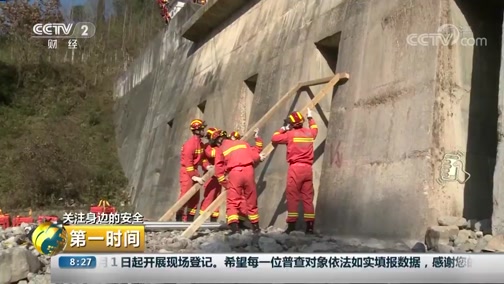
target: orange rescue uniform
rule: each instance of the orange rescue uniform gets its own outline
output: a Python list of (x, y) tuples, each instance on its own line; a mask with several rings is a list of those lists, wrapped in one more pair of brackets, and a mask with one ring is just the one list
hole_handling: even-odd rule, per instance
[[(204, 194), (204, 198), (202, 202), (201, 207), (200, 214), (202, 214), (208, 207), (217, 197), (221, 191), (221, 186), (218, 181), (215, 175), (208, 179), (204, 186), (205, 189)], [(203, 167), (206, 173), (208, 165), (215, 165), (215, 158), (218, 147), (213, 147), (206, 143), (204, 150), (205, 158), (203, 161)], [(215, 218), (219, 218), (219, 209), (215, 209), (217, 210), (212, 213), (211, 217)]]
[[(260, 161), (259, 153), (253, 149), (248, 143), (240, 140), (236, 140), (224, 139), (221, 146), (217, 150), (215, 161), (215, 175), (221, 185), (227, 188), (227, 205), (226, 212), (228, 224), (239, 222), (240, 210), (247, 214), (248, 218), (252, 224), (259, 223), (259, 217), (257, 203), (257, 196), (254, 169), (254, 164)], [(227, 180), (225, 175), (227, 172)]]
[[(181, 151), (181, 157), (180, 180), (180, 191), (179, 200), (194, 184), (191, 177), (199, 176), (198, 170), (198, 166), (202, 163), (203, 155), (203, 145), (201, 139), (198, 135), (192, 135), (183, 145)], [(181, 209), (179, 212), (180, 215), (186, 207), (189, 211), (188, 213), (193, 216), (196, 215), (197, 207), (199, 200), (199, 194), (195, 194)]]
[(263, 141), (261, 137), (256, 137), (255, 140), (255, 146), (253, 147), (251, 147), (259, 153), (261, 153), (263, 149)]
[(314, 159), (314, 150), (313, 143), (318, 133), (318, 128), (313, 118), (308, 118), (309, 128), (302, 127), (293, 129), (288, 131), (281, 129), (274, 133), (271, 140), (272, 144), (283, 144), (287, 145), (287, 160), (289, 164), (286, 190), (287, 210), (287, 223), (293, 223), (297, 221), (298, 217), (298, 204), (302, 200), (304, 212), (304, 220), (307, 222), (314, 221), (315, 215), (313, 201), (314, 195), (312, 166)]

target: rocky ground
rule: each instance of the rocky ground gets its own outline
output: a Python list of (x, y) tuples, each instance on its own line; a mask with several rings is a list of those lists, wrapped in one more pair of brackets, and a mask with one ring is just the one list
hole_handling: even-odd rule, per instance
[(50, 278), (50, 259), (39, 254), (28, 241), (26, 237), (25, 227), (29, 225), (23, 223), (20, 227), (12, 227), (4, 230), (0, 228), (0, 284), (9, 283), (15, 283), (24, 284), (28, 283), (39, 284), (47, 284), (51, 283)]
[[(439, 252), (443, 253), (482, 252), (504, 252), (504, 241), (500, 236), (495, 237), (490, 234), (490, 225), (488, 220), (477, 221), (454, 217), (443, 217), (438, 220), (439, 225), (430, 227), (426, 233), (425, 242), (400, 242), (382, 241), (375, 239), (362, 240), (324, 236), (309, 236), (301, 232), (294, 232), (289, 235), (284, 235), (280, 229), (271, 227), (263, 231), (260, 236), (255, 236), (249, 231), (244, 231), (240, 234), (230, 236), (226, 236), (227, 231), (202, 231), (192, 240), (180, 237), (181, 231), (153, 232), (147, 232), (147, 252), (154, 253), (188, 253), (192, 252), (213, 253), (240, 252), (298, 252), (303, 253), (330, 252), (334, 253), (371, 252)], [(50, 259), (37, 253), (25, 237), (25, 227), (29, 225), (23, 224), (22, 226), (0, 230), (0, 284), (20, 283), (21, 284), (34, 283), (46, 284), (50, 283)]]
[(260, 236), (254, 236), (251, 231), (246, 230), (239, 234), (228, 236), (226, 235), (227, 231), (213, 231), (207, 230), (202, 232), (193, 240), (184, 239), (179, 237), (181, 232), (176, 231), (160, 232), (148, 232), (147, 252), (170, 252), (189, 253), (193, 252), (212, 253), (241, 252), (249, 252), (253, 253), (258, 252), (299, 252), (303, 253), (320, 252), (410, 252), (410, 247), (407, 243), (399, 242), (388, 242), (372, 239), (364, 242), (356, 239), (340, 239), (336, 237), (306, 235), (302, 232), (293, 232), (289, 235), (283, 234), (281, 229), (270, 227), (262, 232)]
[(459, 253), (472, 252), (476, 253), (485, 252), (504, 252), (504, 240), (503, 236), (491, 236), (491, 219), (477, 220), (467, 220), (464, 218), (448, 216), (438, 218), (438, 225), (430, 227), (426, 233), (425, 244), (427, 249), (437, 252), (446, 253)]

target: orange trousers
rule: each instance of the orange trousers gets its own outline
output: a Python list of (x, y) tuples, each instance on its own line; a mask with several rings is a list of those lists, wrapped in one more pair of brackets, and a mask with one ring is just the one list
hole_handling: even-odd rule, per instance
[(297, 163), (295, 164), (291, 164), (288, 169), (288, 173), (286, 190), (287, 210), (287, 223), (291, 223), (296, 222), (299, 216), (298, 209), (299, 202), (301, 201), (303, 205), (304, 215), (304, 221), (314, 221), (315, 217), (315, 213), (313, 203), (314, 196), (313, 179), (312, 164)]
[(251, 223), (259, 223), (259, 217), (257, 203), (257, 195), (253, 164), (248, 166), (240, 167), (236, 167), (230, 170), (227, 177), (227, 202), (226, 207), (227, 223), (230, 224), (239, 222), (240, 215), (246, 214)]
[[(205, 183), (204, 188), (204, 198), (202, 202), (200, 210), (200, 214), (202, 214), (214, 200), (218, 197), (221, 192), (221, 186), (215, 176), (213, 176)], [(215, 218), (219, 217), (219, 208), (218, 208), (212, 213), (211, 217)]]
[[(188, 174), (184, 168), (181, 168), (179, 177), (180, 183), (180, 190), (179, 199), (188, 192), (195, 183), (192, 180), (190, 175)], [(189, 209), (188, 210), (188, 214), (193, 216), (196, 215), (197, 211), (197, 207), (199, 202), (199, 194), (197, 193), (179, 210), (178, 214), (182, 214), (185, 208)]]

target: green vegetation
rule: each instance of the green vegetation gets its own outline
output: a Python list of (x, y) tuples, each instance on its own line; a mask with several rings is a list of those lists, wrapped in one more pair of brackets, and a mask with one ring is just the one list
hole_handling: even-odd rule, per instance
[[(96, 22), (97, 32), (93, 39), (78, 40), (78, 49), (73, 52), (67, 49), (66, 41), (58, 40), (58, 50), (49, 50), (45, 39), (30, 39), (31, 27), (38, 22), (63, 22), (58, 0), (47, 0), (37, 1), (17, 0), (0, 5), (0, 206), (4, 212), (18, 208), (35, 208), (49, 207), (73, 200), (78, 204), (96, 203), (101, 197), (117, 202), (125, 198), (123, 194), (127, 182), (118, 161), (113, 120), (113, 105), (112, 90), (115, 79), (141, 50), (144, 44), (164, 27), (158, 8), (153, 0), (142, 0), (114, 1), (113, 15), (108, 17), (93, 17), (84, 15), (84, 7), (74, 7), (73, 19)], [(95, 15), (105, 15), (105, 0), (98, 0), (98, 6), (93, 8)]]

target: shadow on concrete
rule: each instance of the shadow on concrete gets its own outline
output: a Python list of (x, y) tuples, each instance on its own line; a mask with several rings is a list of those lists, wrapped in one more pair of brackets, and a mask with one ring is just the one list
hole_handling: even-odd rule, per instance
[(493, 209), (493, 177), (496, 161), (498, 137), (497, 129), (499, 80), (501, 55), (502, 17), (502, 2), (493, 0), (486, 1), (484, 5), (477, 5), (474, 1), (462, 0), (455, 1), (461, 10), (467, 21), (475, 39), (486, 39), (487, 43), (474, 46), (470, 97), (467, 150), (465, 170), (472, 175), (465, 185), (464, 196), (464, 208), (463, 213), (464, 217), (472, 219), (480, 219), (491, 218)]
[(189, 57), (202, 47), (206, 43), (212, 38), (214, 37), (231, 24), (243, 15), (262, 0), (249, 0), (248, 3), (232, 14), (233, 15), (220, 24), (207, 35), (200, 40), (194, 42), (190, 48), (187, 53), (187, 57)]

